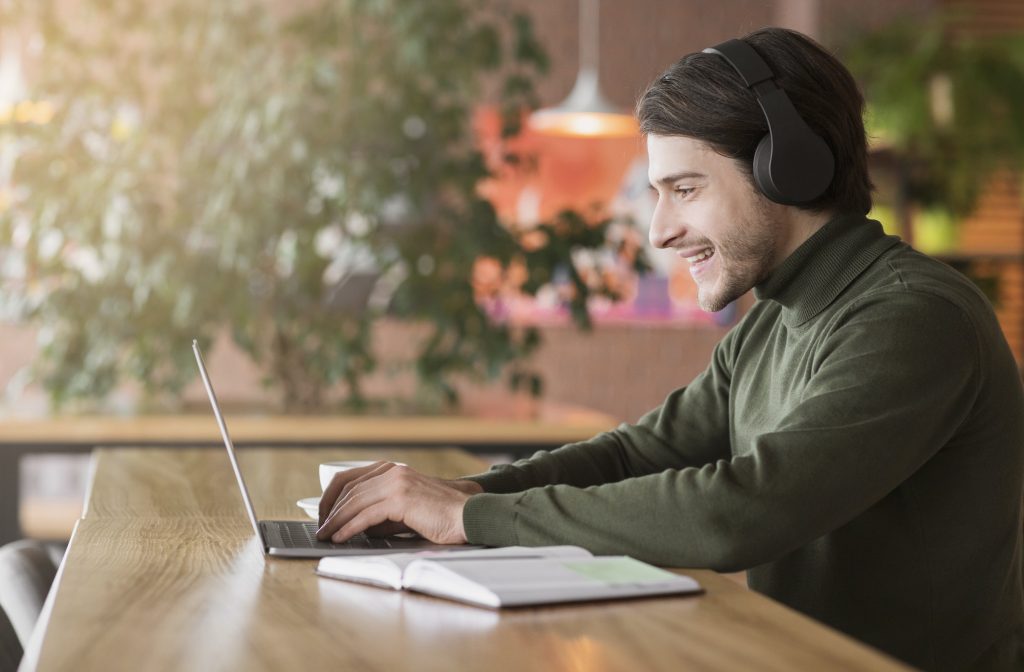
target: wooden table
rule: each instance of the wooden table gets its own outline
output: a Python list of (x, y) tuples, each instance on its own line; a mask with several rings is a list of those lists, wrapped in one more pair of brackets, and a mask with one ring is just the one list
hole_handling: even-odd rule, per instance
[[(296, 447), (324, 445), (429, 446), (455, 446), (481, 453), (506, 453), (517, 456), (585, 439), (616, 426), (615, 420), (606, 414), (565, 404), (539, 403), (524, 409), (511, 402), (503, 406), (492, 402), (490, 406), (468, 404), (466, 414), (441, 416), (299, 416), (226, 414), (232, 437), (239, 447), (259, 446)], [(220, 449), (223, 445), (212, 412), (203, 414), (119, 417), (99, 416), (64, 416), (40, 418), (0, 418), (0, 545), (21, 537), (18, 513), (19, 499), (19, 463), (22, 455), (38, 453), (89, 452), (98, 446), (199, 445)]]
[[(528, 416), (494, 409), (472, 415), (404, 416), (327, 416), (224, 414), (234, 441), (241, 445), (364, 445), (401, 444), (417, 446), (443, 444), (495, 450), (520, 447), (549, 447), (588, 438), (617, 424), (612, 416), (584, 408), (561, 405), (544, 404), (537, 407), (536, 413)], [(0, 418), (0, 445), (59, 449), (117, 445), (222, 444), (212, 412), (198, 414), (139, 416), (64, 416), (33, 418)]]
[[(95, 452), (93, 478), (87, 504), (23, 662), (23, 669), (182, 670), (491, 670), (774, 670), (907, 670), (887, 657), (710, 571), (689, 571), (706, 588), (706, 595), (510, 610), (496, 612), (411, 593), (389, 591), (314, 576), (314, 561), (264, 558), (245, 516), (225, 454), (206, 450), (106, 449)], [(371, 450), (297, 450), (253, 449), (241, 455), (242, 467), (259, 517), (302, 517), (294, 502), (317, 491), (316, 464), (326, 459), (357, 459), (380, 454)], [(483, 468), (479, 460), (458, 450), (395, 451), (387, 456), (448, 478)]]

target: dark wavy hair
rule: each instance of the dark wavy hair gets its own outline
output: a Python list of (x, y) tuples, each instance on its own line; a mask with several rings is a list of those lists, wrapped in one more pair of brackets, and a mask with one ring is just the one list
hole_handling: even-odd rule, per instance
[[(866, 213), (872, 208), (872, 187), (867, 168), (867, 141), (863, 121), (864, 99), (853, 77), (837, 58), (812, 39), (796, 31), (779, 28), (763, 28), (741, 38), (757, 51), (776, 75), (776, 83), (787, 92), (795, 107), (811, 129), (823, 137), (835, 156), (835, 177), (826, 192), (817, 199), (799, 207), (816, 212), (835, 211)], [(642, 133), (670, 136), (685, 136), (703, 141), (720, 154), (738, 161), (753, 183), (752, 162), (758, 142), (768, 131), (768, 125), (753, 92), (748, 89), (733, 68), (720, 56), (701, 52), (686, 55), (650, 84), (637, 103), (636, 112)]]

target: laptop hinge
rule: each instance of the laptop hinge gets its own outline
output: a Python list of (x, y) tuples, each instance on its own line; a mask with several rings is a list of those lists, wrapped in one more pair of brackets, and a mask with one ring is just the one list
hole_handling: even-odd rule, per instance
[(275, 526), (266, 524), (265, 521), (259, 521), (259, 526), (261, 534), (264, 551), (270, 548), (280, 548), (284, 547), (284, 542)]

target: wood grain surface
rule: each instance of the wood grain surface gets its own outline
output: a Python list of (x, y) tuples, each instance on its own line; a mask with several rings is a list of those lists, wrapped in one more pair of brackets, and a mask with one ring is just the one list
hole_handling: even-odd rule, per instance
[[(100, 449), (93, 452), (91, 469), (92, 474), (82, 517), (160, 517), (245, 516), (242, 500), (225, 449), (221, 448), (191, 448)], [(427, 473), (448, 478), (485, 471), (488, 466), (479, 459), (454, 448), (376, 448), (294, 449), (248, 448), (237, 451), (240, 466), (259, 518), (303, 519), (304, 515), (295, 503), (300, 499), (321, 495), (317, 466), (322, 462), (345, 460), (388, 460), (422, 466)]]
[[(86, 514), (77, 526), (55, 588), (44, 609), (43, 621), (27, 651), (23, 669), (184, 670), (491, 670), (779, 670), (899, 670), (908, 668), (710, 571), (687, 571), (707, 589), (704, 595), (491, 611), (415, 594), (391, 591), (315, 577), (313, 561), (265, 558), (226, 481), (231, 475), (224, 455), (211, 450), (99, 450)], [(360, 459), (360, 451), (265, 450), (244, 452), (243, 470), (261, 515), (299, 513), (292, 500), (316, 485), (315, 466), (323, 459)], [(393, 456), (423, 470), (447, 477), (483, 468), (475, 458), (454, 451), (407, 451)]]
[[(399, 443), (409, 445), (442, 444), (558, 444), (582, 440), (612, 428), (618, 423), (609, 415), (583, 409), (558, 409), (543, 412), (529, 420), (497, 417), (439, 416), (362, 417), (358, 416), (262, 416), (226, 414), (229, 430), (235, 443), (284, 444), (374, 444)], [(0, 418), (0, 443), (18, 446), (76, 444), (88, 445), (158, 443), (220, 443), (221, 438), (212, 413), (199, 415), (110, 417), (70, 416), (46, 418)]]

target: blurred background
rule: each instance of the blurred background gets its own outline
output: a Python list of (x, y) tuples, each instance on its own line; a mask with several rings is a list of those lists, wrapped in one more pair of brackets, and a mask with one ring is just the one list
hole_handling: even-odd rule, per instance
[[(1014, 0), (755, 0), (430, 0), (218, 0), (0, 0), (0, 428), (21, 418), (208, 414), (188, 344), (198, 337), (225, 407), (238, 414), (470, 415), (528, 422), (582, 412), (608, 426), (636, 419), (704, 368), (714, 345), (753, 302), (748, 295), (718, 314), (701, 313), (689, 275), (671, 253), (651, 250), (645, 235), (651, 210), (643, 143), (629, 114), (638, 95), (665, 68), (685, 54), (771, 24), (800, 30), (831, 49), (854, 71), (866, 94), (877, 217), (887, 229), (971, 276), (992, 300), (1017, 359), (1024, 355), (1024, 227), (1020, 195), (1024, 142), (1024, 5)], [(81, 502), (84, 457), (20, 456), (22, 524), (29, 534), (59, 538)]]

